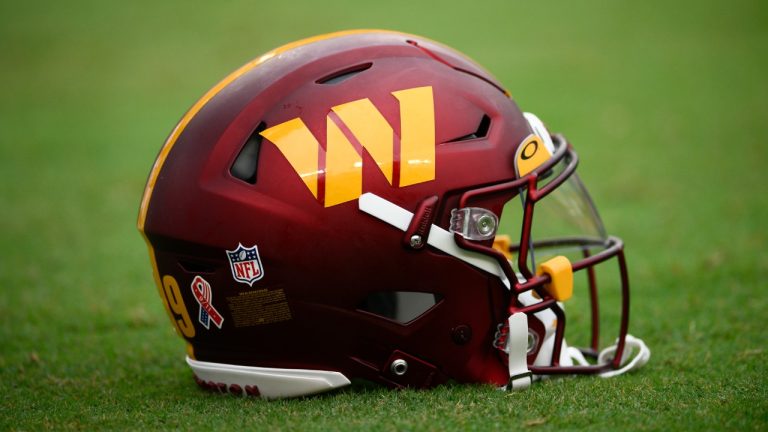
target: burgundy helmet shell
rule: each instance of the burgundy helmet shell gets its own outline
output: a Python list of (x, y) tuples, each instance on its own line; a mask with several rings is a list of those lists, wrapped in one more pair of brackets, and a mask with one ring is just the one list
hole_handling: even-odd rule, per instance
[[(619, 372), (626, 359), (629, 291), (621, 240), (605, 235), (595, 209), (574, 171), (578, 160), (570, 145), (560, 135), (551, 135), (535, 116), (522, 113), (500, 84), (485, 70), (458, 52), (421, 37), (387, 31), (347, 31), (315, 37), (285, 45), (243, 66), (206, 93), (181, 120), (163, 146), (149, 177), (141, 205), (138, 225), (148, 244), (156, 283), (173, 324), (188, 344), (188, 360), (198, 383), (209, 389), (271, 398), (304, 395), (340, 387), (357, 377), (395, 387), (430, 387), (449, 380), (526, 387), (533, 375)], [(615, 257), (620, 267), (622, 310), (615, 353), (598, 358), (597, 294), (592, 266)], [(589, 235), (536, 237), (533, 210), (563, 189), (579, 198), (577, 212), (589, 227)], [(578, 353), (566, 344), (564, 302), (570, 296), (574, 271), (589, 273), (592, 314), (592, 346)]]

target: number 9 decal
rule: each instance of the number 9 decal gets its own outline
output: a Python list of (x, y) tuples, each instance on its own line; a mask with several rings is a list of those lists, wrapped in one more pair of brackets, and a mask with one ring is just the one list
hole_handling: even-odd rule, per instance
[(191, 338), (195, 336), (195, 330), (180, 292), (178, 282), (171, 275), (166, 275), (162, 277), (163, 292), (168, 309), (175, 326), (182, 335), (187, 338)]

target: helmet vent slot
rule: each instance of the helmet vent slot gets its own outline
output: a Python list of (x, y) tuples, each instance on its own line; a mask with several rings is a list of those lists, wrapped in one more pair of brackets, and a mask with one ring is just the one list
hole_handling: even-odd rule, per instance
[(371, 62), (362, 64), (343, 69), (326, 76), (316, 81), (317, 84), (327, 84), (331, 85), (340, 83), (368, 69), (372, 66)]
[(475, 132), (447, 141), (447, 143), (459, 142), (471, 140), (486, 137), (490, 128), (491, 120), (488, 115), (483, 115), (477, 128)]
[(257, 171), (259, 153), (262, 140), (261, 132), (266, 129), (266, 124), (262, 121), (248, 139), (229, 170), (232, 176), (251, 184), (255, 184)]
[(421, 316), (438, 304), (443, 297), (438, 294), (422, 292), (400, 291), (392, 292), (378, 292), (370, 294), (361, 304), (358, 309), (373, 314), (395, 321), (402, 324), (405, 324)]

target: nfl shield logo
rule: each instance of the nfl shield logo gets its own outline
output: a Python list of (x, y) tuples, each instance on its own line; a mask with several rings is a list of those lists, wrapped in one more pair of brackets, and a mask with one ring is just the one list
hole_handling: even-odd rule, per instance
[(237, 281), (243, 283), (247, 283), (250, 287), (256, 281), (262, 278), (264, 273), (256, 245), (249, 248), (244, 247), (242, 244), (238, 244), (238, 247), (232, 251), (227, 250), (227, 256), (230, 263), (233, 278)]

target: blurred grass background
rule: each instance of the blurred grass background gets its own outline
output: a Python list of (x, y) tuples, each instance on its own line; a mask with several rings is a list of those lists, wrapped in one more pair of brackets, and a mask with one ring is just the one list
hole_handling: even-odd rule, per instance
[[(484, 2), (268, 2), (229, 1), (107, 2), (76, 0), (68, 2), (0, 2), (0, 404), (0, 429), (185, 429), (212, 428), (424, 430), (542, 429), (765, 430), (768, 425), (765, 311), (768, 268), (768, 132), (768, 4), (761, 1), (610, 2), (606, 1)], [(348, 28), (388, 28), (424, 35), (465, 52), (496, 74), (524, 110), (536, 113), (554, 130), (565, 132), (582, 157), (580, 173), (595, 199), (610, 232), (625, 238), (633, 286), (631, 333), (644, 338), (654, 351), (650, 364), (637, 373), (610, 380), (572, 379), (540, 384), (525, 393), (505, 394), (484, 386), (447, 386), (423, 392), (360, 387), (309, 399), (272, 402), (209, 395), (198, 391), (183, 360), (183, 344), (172, 332), (154, 288), (144, 244), (134, 226), (145, 178), (165, 137), (186, 109), (212, 85), (243, 63), (276, 46), (306, 36)]]

